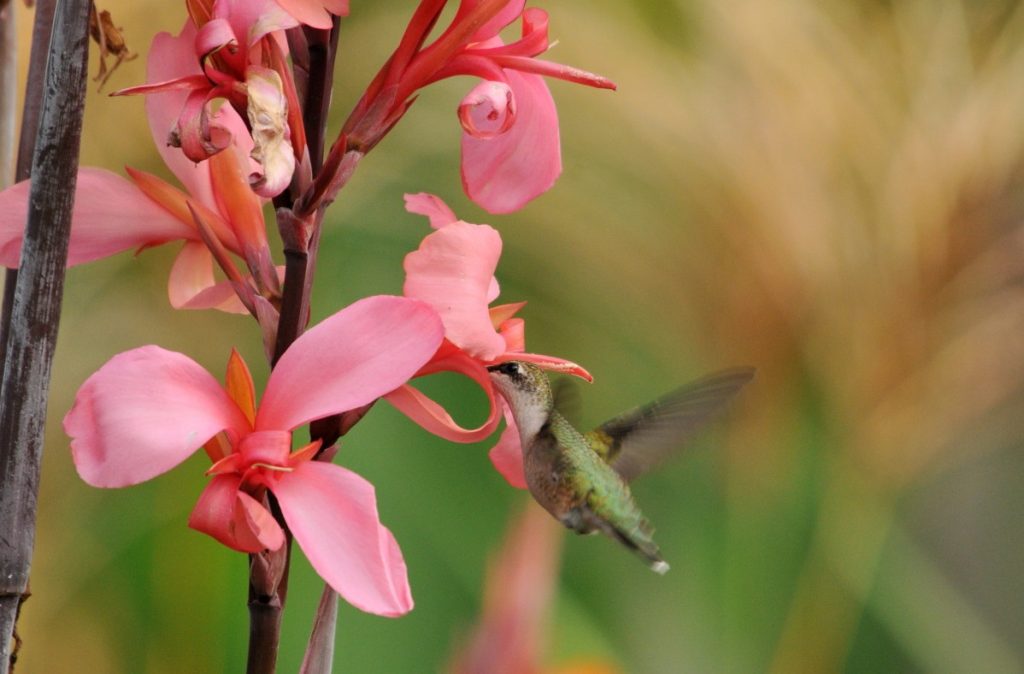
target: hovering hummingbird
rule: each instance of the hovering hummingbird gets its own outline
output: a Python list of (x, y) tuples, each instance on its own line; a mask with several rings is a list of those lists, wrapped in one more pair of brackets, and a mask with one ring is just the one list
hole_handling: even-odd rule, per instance
[(568, 528), (582, 534), (599, 531), (616, 540), (643, 558), (653, 571), (663, 574), (669, 569), (652, 537), (654, 530), (632, 498), (628, 483), (666, 458), (716, 414), (753, 378), (754, 368), (737, 368), (718, 372), (684, 386), (644, 406), (619, 415), (585, 434), (579, 432), (558, 409), (562, 406), (542, 369), (524, 361), (509, 361), (488, 367), (490, 377), (510, 406), (521, 438), (526, 484), (537, 502)]

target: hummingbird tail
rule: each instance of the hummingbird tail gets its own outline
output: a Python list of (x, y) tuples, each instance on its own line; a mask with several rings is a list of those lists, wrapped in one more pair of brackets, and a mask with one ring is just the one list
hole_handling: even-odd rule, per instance
[(660, 575), (664, 575), (670, 568), (669, 564), (663, 559), (656, 543), (649, 536), (650, 529), (649, 525), (632, 535), (612, 525), (608, 525), (602, 529), (640, 557), (645, 560), (649, 568)]

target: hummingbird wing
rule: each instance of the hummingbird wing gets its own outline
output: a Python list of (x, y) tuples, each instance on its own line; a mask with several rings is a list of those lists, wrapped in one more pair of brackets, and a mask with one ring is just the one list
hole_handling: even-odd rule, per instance
[(690, 383), (648, 404), (615, 417), (585, 435), (588, 444), (628, 482), (656, 466), (689, 439), (718, 413), (722, 411), (743, 386), (753, 378), (754, 369), (749, 367), (723, 370)]
[(553, 397), (553, 409), (557, 410), (575, 428), (579, 428), (582, 408), (580, 390), (576, 380), (563, 377), (557, 379), (551, 384)]

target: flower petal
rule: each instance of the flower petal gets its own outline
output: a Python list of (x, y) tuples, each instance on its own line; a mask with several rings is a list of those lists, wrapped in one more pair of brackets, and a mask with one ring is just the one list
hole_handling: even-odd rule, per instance
[(427, 193), (418, 193), (416, 194), (405, 194), (404, 198), (406, 210), (411, 213), (427, 216), (429, 218), (431, 227), (438, 229), (459, 220), (454, 213), (440, 197)]
[[(488, 40), (497, 36), (503, 28), (511, 23), (522, 14), (526, 0), (511, 0), (503, 7), (489, 20), (476, 31), (470, 41), (474, 43)], [(453, 23), (457, 22), (476, 7), (483, 0), (462, 0), (457, 14)]]
[(85, 381), (76, 396), (75, 403), (64, 419), (64, 430), (72, 438), (71, 447), (74, 462), (83, 481), (97, 487), (121, 487), (145, 481), (176, 466), (217, 433), (226, 429), (237, 434), (248, 429), (247, 420), (213, 376), (187, 356), (154, 346), (146, 346), (116, 355)]
[(465, 429), (456, 422), (443, 407), (412, 386), (407, 384), (389, 393), (385, 397), (393, 406), (429, 432), (451, 441), (464, 443), (480, 441), (492, 434), (500, 421), (498, 400), (486, 368), (477, 361), (460, 351), (456, 351), (439, 358), (436, 355), (420, 374), (428, 374), (441, 371), (459, 372), (474, 380), (484, 391), (488, 398), (490, 406), (490, 413), (487, 420), (476, 429)]
[(460, 121), (465, 132), (477, 138), (488, 140), (501, 135), (508, 131), (515, 122), (515, 100), (511, 88), (503, 82), (484, 81), (472, 89), (461, 101), (458, 110)]
[[(186, 158), (180, 149), (169, 145), (168, 140), (178, 121), (178, 117), (190, 92), (184, 90), (146, 95), (145, 106), (148, 121), (155, 145), (163, 160), (189, 193), (207, 207), (216, 208), (210, 183), (207, 163), (196, 163)], [(147, 82), (151, 83), (167, 81), (189, 75), (203, 75), (194, 50), (196, 28), (191, 20), (187, 20), (180, 34), (176, 37), (164, 32), (159, 33), (154, 37), (147, 61)]]
[(189, 301), (199, 293), (215, 284), (213, 272), (213, 258), (208, 248), (201, 242), (191, 241), (186, 243), (175, 259), (171, 271), (168, 284), (168, 294), (171, 305), (175, 308), (181, 308), (187, 305)]
[(218, 0), (214, 7), (214, 16), (223, 17), (229, 22), (234, 33), (245, 48), (251, 47), (263, 36), (274, 31), (292, 28), (298, 25), (295, 17), (291, 16), (274, 0)]
[(465, 132), (462, 137), (462, 179), (467, 196), (491, 213), (509, 213), (522, 208), (526, 203), (549, 189), (561, 173), (560, 145), (557, 112), (549, 90), (542, 77), (505, 69), (506, 78), (515, 98), (515, 122), (508, 131), (492, 138), (477, 138)]
[(253, 553), (268, 549), (276, 550), (285, 542), (284, 533), (271, 514), (257, 501), (246, 493), (239, 491), (242, 477), (237, 474), (216, 475), (203, 491), (189, 518), (188, 524), (191, 528), (209, 535), (228, 547), (243, 552)]
[[(203, 309), (214, 309), (233, 314), (248, 314), (249, 312), (236, 293), (234, 284), (229, 280), (216, 281), (213, 272), (213, 260), (210, 251), (202, 242), (187, 242), (175, 260), (171, 270), (168, 287), (169, 301), (174, 308), (194, 310)], [(284, 268), (280, 267), (276, 271), (279, 277), (283, 277)]]
[(246, 87), (248, 98), (247, 112), (254, 144), (252, 157), (262, 168), (250, 177), (253, 190), (261, 196), (269, 198), (276, 196), (290, 184), (295, 166), (295, 156), (290, 140), (290, 129), (288, 125), (288, 105), (281, 78), (276, 71), (262, 66), (250, 65), (246, 72)]
[(365, 479), (337, 465), (319, 462), (305, 462), (296, 466), (293, 472), (284, 474), (270, 486), (280, 505), (288, 526), (313, 567), (329, 585), (350, 603), (363, 611), (390, 617), (402, 615), (412, 609), (413, 603), (408, 583), (406, 566), (393, 534), (379, 522), (374, 489)]
[(386, 296), (375, 296), (358, 301), (321, 322), (298, 338), (280, 359), (271, 374), (257, 415), (256, 429), (290, 430), (309, 421), (362, 406), (397, 388), (413, 376), (435, 353), (443, 338), (443, 327), (437, 315), (427, 304), (406, 298)]
[(472, 356), (486, 360), (494, 359), (505, 350), (505, 341), (494, 329), (488, 310), (488, 303), (497, 287), (494, 277), (502, 246), (501, 238), (497, 231), (486, 225), (475, 225), (459, 221), (441, 228), (424, 238), (418, 250), (407, 255), (404, 262), (406, 277), (404, 295), (426, 301), (438, 311), (444, 324), (447, 338)]
[(511, 486), (521, 489), (526, 489), (527, 485), (524, 473), (521, 440), (517, 427), (507, 404), (502, 399), (502, 405), (506, 422), (506, 427), (499, 439), (498, 443), (490, 450), (489, 457), (496, 470), (506, 479)]
[[(109, 256), (122, 251), (161, 244), (171, 240), (195, 237), (194, 230), (175, 218), (148, 198), (128, 180), (103, 169), (84, 167), (78, 173), (68, 260), (69, 267)], [(0, 192), (0, 263), (10, 268), (18, 265), (28, 206), (29, 181), (24, 181)]]
[(278, 4), (293, 17), (301, 23), (315, 28), (328, 29), (332, 28), (332, 14), (340, 16), (347, 16), (349, 12), (349, 0), (277, 0)]

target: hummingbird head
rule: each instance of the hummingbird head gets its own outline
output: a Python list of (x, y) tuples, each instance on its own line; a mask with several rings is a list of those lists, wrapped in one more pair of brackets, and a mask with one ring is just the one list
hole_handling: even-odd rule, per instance
[(528, 444), (549, 418), (553, 405), (552, 391), (546, 374), (536, 365), (522, 361), (508, 361), (487, 367), (489, 376), (511, 408), (518, 429), (524, 445)]

